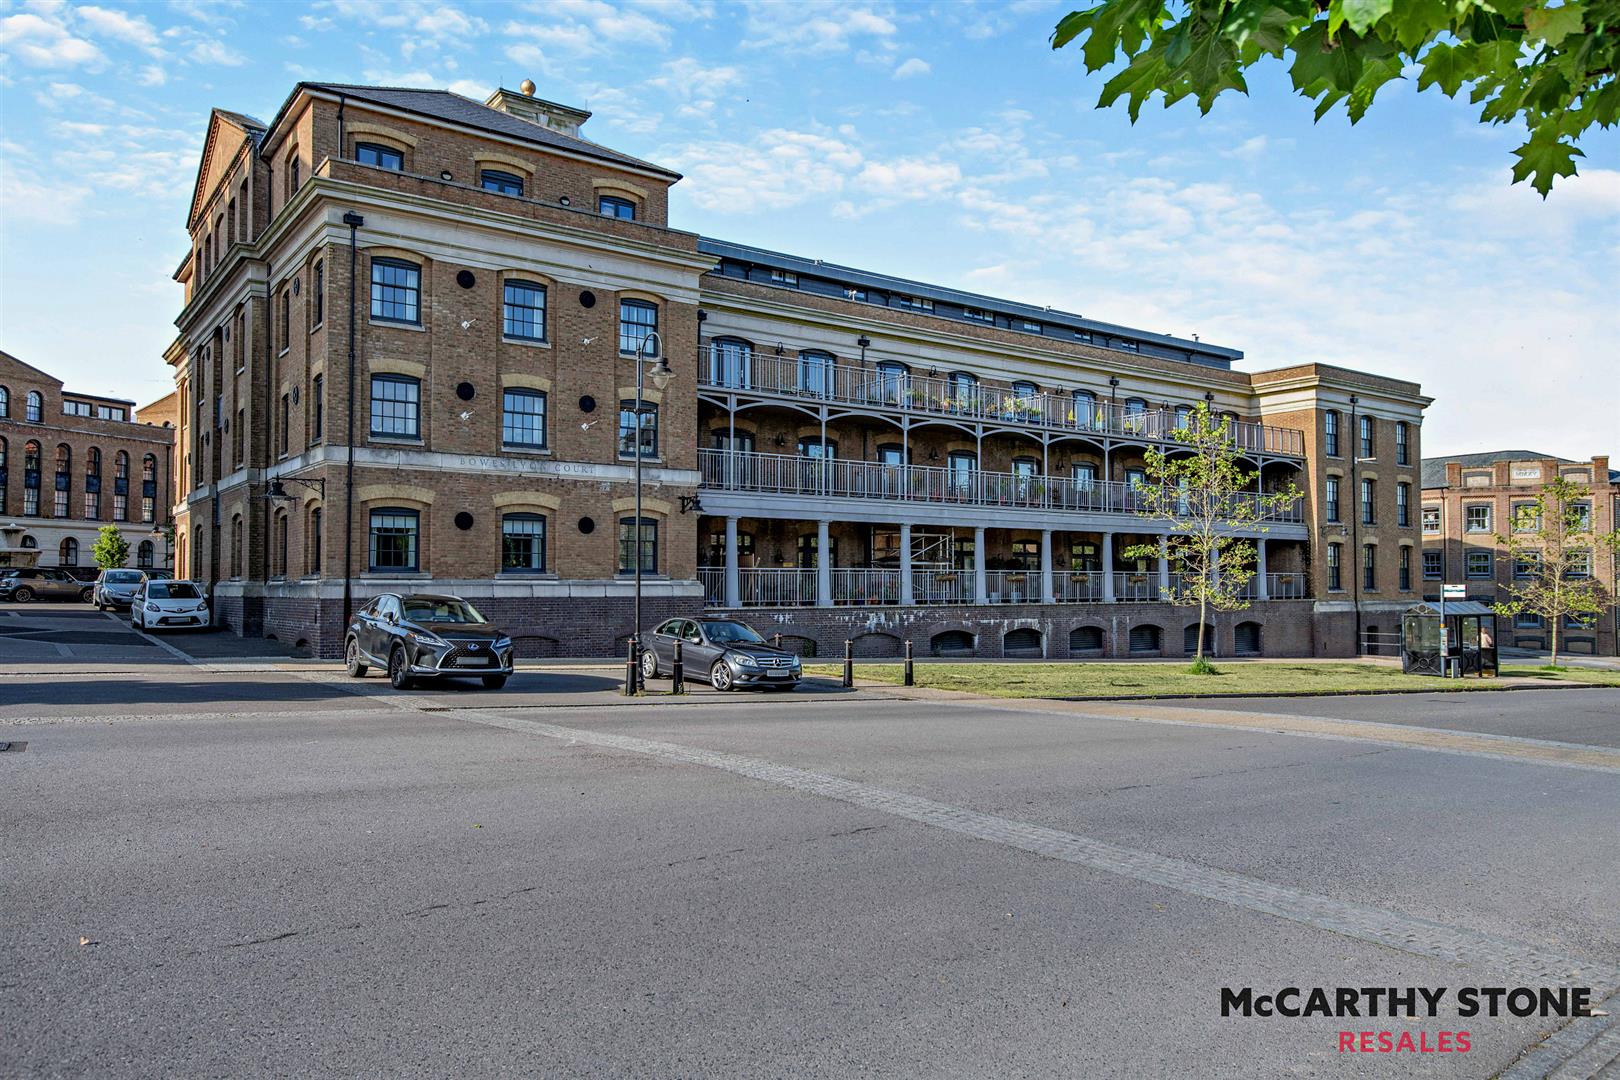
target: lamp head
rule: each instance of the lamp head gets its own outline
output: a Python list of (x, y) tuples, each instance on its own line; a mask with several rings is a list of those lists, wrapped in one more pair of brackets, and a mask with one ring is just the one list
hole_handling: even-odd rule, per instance
[(651, 374), (653, 385), (660, 391), (666, 389), (674, 378), (675, 374), (668, 364), (667, 359), (661, 357)]

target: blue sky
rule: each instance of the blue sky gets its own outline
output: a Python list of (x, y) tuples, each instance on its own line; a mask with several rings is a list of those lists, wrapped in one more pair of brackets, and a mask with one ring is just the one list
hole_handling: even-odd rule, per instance
[(1190, 105), (1146, 109), (1134, 128), (1121, 109), (1095, 110), (1100, 78), (1085, 76), (1072, 49), (1053, 54), (1045, 40), (1069, 5), (1035, 0), (994, 4), (623, 2), (576, 0), (507, 4), (400, 2), (67, 4), (0, 1), (0, 346), (82, 388), (150, 401), (170, 385), (161, 359), (181, 297), (170, 276), (188, 246), (183, 223), (208, 109), (216, 105), (270, 118), (298, 78), (446, 87), (474, 96), (533, 77), (542, 96), (593, 109), (590, 138), (683, 171), (670, 213), (676, 227), (1243, 348), (1249, 370), (1317, 360), (1415, 379), (1435, 398), (1424, 427), (1427, 453), (1518, 447), (1578, 457), (1620, 449), (1620, 135), (1587, 139), (1581, 178), (1561, 184), (1546, 203), (1507, 176), (1516, 130), (1478, 126), (1475, 107), (1394, 83), (1355, 129), (1339, 114), (1316, 125), (1276, 64), (1251, 77), (1251, 97), (1227, 96), (1203, 119)]

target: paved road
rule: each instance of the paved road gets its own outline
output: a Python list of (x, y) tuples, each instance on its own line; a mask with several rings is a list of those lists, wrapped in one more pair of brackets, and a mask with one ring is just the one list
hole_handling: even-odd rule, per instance
[(1188, 699), (1177, 704), (1193, 708), (1278, 713), (1416, 726), (1559, 741), (1620, 749), (1620, 691), (1610, 688), (1574, 690), (1449, 693), (1410, 695), (1346, 695), (1335, 697), (1292, 699)]
[[(0, 754), (0, 1015), (0, 1075), (847, 1076), (1494, 1076), (1560, 1024), (1532, 1019), (1359, 1021), (1368, 1030), (1470, 1030), (1470, 1054), (1359, 1057), (1336, 1053), (1339, 1021), (1221, 1018), (1220, 987), (1538, 985), (1559, 980), (1620, 986), (1620, 774), (1502, 757), (1105, 716), (1064, 708), (903, 701), (858, 695), (728, 695), (679, 704), (537, 708), (549, 676), (536, 674), (520, 696), (435, 690), (397, 696), (379, 680), (165, 665), (139, 674), (33, 675), (19, 662), (0, 681), (0, 740), (27, 741), (26, 751)], [(1587, 691), (1501, 694), (1557, 713)], [(1620, 721), (1620, 694), (1591, 693), (1589, 708)], [(1496, 731), (1513, 718), (1482, 716), (1479, 730)]]

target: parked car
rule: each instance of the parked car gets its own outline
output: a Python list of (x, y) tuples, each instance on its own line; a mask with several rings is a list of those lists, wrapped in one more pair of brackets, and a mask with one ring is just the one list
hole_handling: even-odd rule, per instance
[(136, 590), (147, 578), (142, 570), (120, 568), (102, 570), (96, 581), (91, 599), (99, 610), (130, 608)]
[(450, 595), (386, 593), (375, 598), (354, 614), (345, 636), (345, 658), (348, 675), (363, 678), (371, 665), (385, 669), (394, 688), (407, 689), (419, 678), (479, 676), (486, 688), (500, 689), (512, 673), (514, 645), (510, 637), (488, 621), (467, 601)]
[(145, 580), (134, 591), (131, 612), (131, 625), (136, 628), (149, 631), (160, 629), (184, 627), (205, 628), (210, 625), (210, 611), (204, 588), (196, 582), (178, 580)]
[(672, 671), (675, 641), (681, 641), (683, 670), (708, 679), (717, 690), (730, 690), (743, 686), (762, 686), (776, 690), (792, 690), (802, 678), (802, 663), (797, 655), (769, 644), (751, 626), (734, 620), (719, 618), (669, 619), (646, 635), (641, 660), (642, 676), (647, 679), (662, 677)]
[(63, 569), (29, 567), (0, 569), (0, 600), (27, 602), (37, 599), (47, 599), (91, 602), (94, 587), (78, 581)]
[(100, 571), (98, 567), (92, 566), (62, 566), (62, 570), (79, 582), (87, 584), (93, 584), (99, 575)]

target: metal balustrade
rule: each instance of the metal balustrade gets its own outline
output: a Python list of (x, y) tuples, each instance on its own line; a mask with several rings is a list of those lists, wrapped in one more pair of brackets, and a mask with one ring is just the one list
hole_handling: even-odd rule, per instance
[[(1062, 391), (1019, 392), (1008, 386), (960, 381), (947, 376), (925, 375), (872, 363), (860, 365), (818, 359), (816, 355), (766, 356), (741, 346), (710, 342), (699, 347), (699, 386), (709, 389), (784, 396), (808, 401), (906, 411), (993, 424), (1013, 424), (1103, 436), (1174, 442), (1174, 433), (1182, 424), (1176, 409), (1153, 405), (1144, 409), (1116, 401), (1092, 400)], [(1227, 421), (1236, 448), (1247, 453), (1304, 457), (1304, 432), (1250, 421)]]
[[(1111, 577), (1115, 602), (1157, 602), (1166, 598), (1157, 571), (1066, 571), (1053, 569), (1053, 599), (1055, 603), (1105, 603), (1105, 577)], [(788, 568), (738, 568), (739, 599), (743, 607), (813, 606), (816, 602), (816, 569)], [(887, 568), (833, 568), (830, 572), (830, 602), (835, 606), (900, 604), (901, 571)], [(962, 605), (975, 603), (973, 571), (940, 568), (912, 569), (912, 603), (919, 605)], [(984, 578), (987, 604), (1029, 604), (1042, 602), (1041, 589), (1042, 576), (1039, 570), (987, 570)], [(725, 570), (721, 567), (699, 567), (697, 573), (704, 590), (705, 607), (725, 607)], [(1304, 574), (1293, 573), (1267, 575), (1271, 601), (1305, 598)], [(1257, 583), (1251, 582), (1244, 595), (1257, 598)]]
[[(1126, 513), (1150, 516), (1139, 487), (1121, 482), (923, 466), (724, 450), (699, 450), (701, 486), (717, 490), (789, 495), (864, 499), (908, 503), (954, 504), (1016, 509)], [(1262, 521), (1295, 524), (1303, 521), (1302, 499), (1289, 506), (1266, 513)], [(1245, 492), (1234, 497), (1253, 502), (1258, 496)]]

